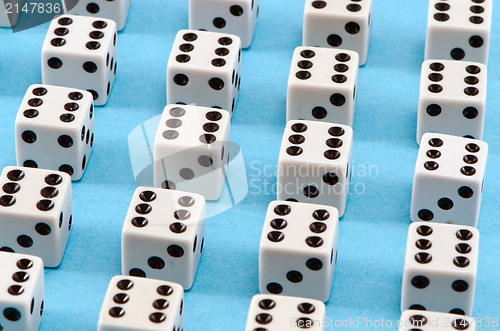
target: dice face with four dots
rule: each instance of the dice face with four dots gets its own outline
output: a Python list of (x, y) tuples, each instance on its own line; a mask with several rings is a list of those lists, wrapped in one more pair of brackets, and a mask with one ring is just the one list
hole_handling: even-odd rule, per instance
[(125, 27), (130, 5), (130, 0), (80, 0), (70, 12), (71, 14), (82, 15), (93, 17), (104, 18), (113, 20), (117, 25), (117, 30), (120, 31)]
[(326, 122), (337, 123), (352, 126), (353, 122), (356, 100), (356, 90), (359, 66), (359, 57), (357, 52), (315, 47), (297, 47), (294, 53), (288, 82), (287, 101), (287, 121), (296, 119), (319, 120)]
[(402, 311), (409, 309), (426, 310), (471, 316), (474, 297), (477, 266), (479, 239), (479, 233), (476, 228), (462, 225), (416, 222), (411, 224), (409, 230), (403, 278), (401, 307)]
[(224, 188), (227, 166), (229, 161), (230, 141), (230, 113), (225, 110), (194, 106), (174, 105), (167, 105), (163, 112), (154, 142), (154, 178), (155, 186), (170, 189), (177, 189), (201, 194), (208, 200), (218, 200)]
[(195, 277), (204, 244), (205, 199), (201, 196), (191, 193), (147, 187), (139, 187), (135, 192), (123, 227), (122, 236), (122, 270), (124, 275), (138, 276), (177, 282), (187, 289), (191, 288)]
[(278, 200), (285, 200), (319, 204), (332, 206), (337, 208), (341, 217), (344, 213), (349, 189), (350, 177), (350, 167), (352, 150), (353, 132), (351, 127), (344, 125), (311, 121), (302, 121), (294, 120), (287, 123), (281, 147), (278, 165)]
[(116, 24), (113, 20), (83, 16), (65, 15), (54, 19), (51, 23), (42, 50), (42, 76), (44, 84), (67, 86), (87, 90), (92, 93), (96, 105), (105, 105), (108, 99), (115, 79), (117, 64), (117, 33)]
[(487, 77), (487, 67), (479, 63), (445, 60), (426, 60), (422, 66), (417, 126), (417, 142), (419, 143), (423, 134), (427, 132), (441, 133), (477, 139), (482, 139), (483, 133), (486, 103)]
[(476, 226), (479, 216), (488, 151), (488, 145), (482, 141), (442, 134), (426, 133), (422, 138), (418, 156), (414, 178), (411, 205), (411, 213), (410, 217), (412, 221), (428, 221)]
[(398, 331), (412, 331), (416, 330), (423, 331), (453, 331), (460, 330), (475, 331), (476, 329), (474, 319), (469, 317), (452, 314), (427, 311), (408, 310), (403, 312), (400, 319), (401, 323)]
[(140, 331), (144, 330), (153, 331), (170, 331), (172, 330), (179, 331), (183, 330), (183, 321), (184, 291), (181, 285), (175, 283), (152, 279), (145, 279), (136, 277), (124, 276), (115, 276), (110, 282), (101, 311), (97, 331)]
[(0, 184), (2, 191), (0, 197), (0, 227), (4, 229), (0, 232), (0, 251), (12, 252), (35, 255), (42, 258), (46, 267), (57, 267), (61, 262), (69, 236), (72, 224), (72, 202), (71, 179), (66, 173), (41, 169), (17, 167), (6, 167), (0, 177)]
[(241, 77), (241, 39), (234, 35), (211, 32), (188, 30), (181, 30), (177, 35), (173, 45), (167, 68), (167, 104), (192, 104), (200, 106), (219, 108), (225, 109), (233, 113), (239, 93)]
[(345, 49), (356, 51), (359, 55), (359, 65), (365, 65), (367, 58), (370, 38), (371, 24), (372, 0), (307, 0), (304, 13), (303, 36), (303, 46), (331, 47)]
[(477, 62), (488, 64), (488, 56), (491, 30), (492, 10), (493, 0), (429, 0), (429, 8), (425, 49), (425, 59), (438, 59), (461, 60)]
[(323, 331), (322, 321), (325, 319), (325, 305), (323, 302), (316, 300), (290, 296), (266, 295), (260, 294), (254, 296), (251, 302), (245, 331), (292, 331), (300, 329), (304, 329), (312, 331)]
[(214, 32), (229, 33), (240, 37), (243, 49), (250, 47), (256, 28), (259, 12), (259, 0), (233, 0), (229, 1), (225, 0), (189, 0), (189, 28), (192, 30), (205, 30)]
[(328, 301), (331, 290), (337, 258), (338, 218), (338, 212), (336, 208), (328, 206), (280, 201), (274, 201), (269, 205), (260, 243), (259, 258), (259, 285), (261, 293), (279, 294), (312, 298), (323, 301)]
[(92, 95), (87, 91), (62, 87), (45, 85), (31, 85), (28, 90), (22, 102), (17, 115), (15, 127), (16, 133), (16, 143), (17, 163), (21, 166), (57, 170), (68, 173), (75, 180), (79, 180), (83, 175), (89, 161), (94, 141), (94, 109)]

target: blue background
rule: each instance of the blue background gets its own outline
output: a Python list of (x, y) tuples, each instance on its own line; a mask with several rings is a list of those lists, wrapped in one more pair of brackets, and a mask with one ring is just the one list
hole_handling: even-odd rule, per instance
[[(417, 150), (415, 138), (420, 67), (423, 60), (427, 10), (427, 0), (382, 0), (374, 3), (373, 26), (368, 63), (361, 69), (355, 124), (353, 187), (365, 191), (350, 195), (346, 214), (340, 224), (339, 258), (331, 298), (327, 305), (327, 317), (340, 321), (363, 317), (373, 320), (397, 320), (399, 316), (400, 289), (409, 217), (411, 189)], [(46, 308), (41, 330), (95, 330), (100, 309), (109, 280), (120, 272), (120, 233), (135, 184), (129, 157), (127, 137), (133, 128), (160, 113), (165, 105), (165, 69), (173, 40), (177, 30), (187, 28), (188, 16), (188, 1), (133, 0), (126, 30), (119, 34), (119, 62), (117, 79), (108, 106), (96, 109), (96, 142), (89, 166), (82, 180), (74, 185), (74, 226), (63, 262), (58, 269), (46, 270)], [(293, 49), (301, 44), (303, 1), (264, 0), (261, 4), (260, 18), (253, 46), (243, 53), (242, 91), (232, 123), (232, 139), (241, 146), (245, 159), (249, 181), (249, 195), (237, 206), (207, 221), (205, 248), (193, 288), (186, 293), (185, 330), (243, 330), (251, 297), (258, 292), (258, 247), (267, 204), (276, 197), (271, 190), (276, 181), (275, 172), (285, 119), (286, 86)], [(500, 260), (498, 207), (500, 198), (495, 193), (500, 183), (498, 144), (499, 140), (500, 76), (500, 34), (492, 33), (485, 138), (490, 145), (487, 177), (480, 220), (481, 243), (474, 316), (498, 318)], [(25, 91), (30, 84), (41, 82), (40, 53), (48, 24), (13, 35), (9, 29), (0, 29), (0, 141), (0, 167), (15, 165), (14, 120)], [(500, 6), (495, 6), (492, 32), (500, 32)], [(373, 329), (360, 324), (358, 330)]]

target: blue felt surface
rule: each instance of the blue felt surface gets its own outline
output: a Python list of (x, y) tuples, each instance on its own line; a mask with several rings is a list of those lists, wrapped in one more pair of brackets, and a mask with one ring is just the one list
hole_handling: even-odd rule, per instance
[[(396, 321), (399, 316), (400, 289), (409, 215), (412, 179), (417, 150), (415, 136), (420, 64), (423, 60), (427, 5), (423, 0), (375, 0), (371, 46), (367, 65), (361, 69), (355, 125), (353, 187), (358, 192), (350, 195), (347, 211), (340, 225), (339, 258), (331, 298), (327, 306), (327, 317), (339, 321), (361, 318)], [(41, 330), (95, 330), (102, 301), (110, 278), (120, 272), (120, 232), (131, 196), (136, 186), (129, 156), (128, 135), (137, 126), (160, 113), (165, 105), (165, 68), (176, 31), (188, 27), (187, 1), (141, 0), (132, 2), (127, 28), (119, 36), (119, 69), (115, 87), (107, 107), (96, 109), (96, 142), (89, 166), (83, 179), (74, 185), (74, 227), (62, 265), (56, 270), (46, 270), (46, 308)], [(232, 139), (242, 147), (249, 183), (249, 195), (237, 206), (207, 221), (205, 249), (194, 286), (186, 293), (185, 330), (243, 330), (251, 297), (258, 292), (258, 246), (267, 205), (275, 197), (272, 191), (280, 142), (285, 122), (286, 83), (293, 49), (301, 43), (303, 0), (268, 0), (261, 3), (260, 19), (252, 48), (243, 52), (242, 91), (233, 120)], [(483, 318), (498, 318), (500, 258), (498, 246), (500, 225), (496, 212), (500, 201), (496, 194), (500, 181), (498, 145), (499, 141), (500, 73), (500, 6), (495, 6), (492, 45), (489, 68), (488, 104), (484, 139), (490, 144), (489, 162), (479, 229), (482, 233), (474, 315)], [(15, 34), (5, 29), (0, 30), (0, 141), (0, 167), (15, 164), (14, 121), (18, 107), (28, 86), (41, 81), (40, 52), (48, 24)], [(358, 330), (373, 330), (365, 324), (359, 324)]]

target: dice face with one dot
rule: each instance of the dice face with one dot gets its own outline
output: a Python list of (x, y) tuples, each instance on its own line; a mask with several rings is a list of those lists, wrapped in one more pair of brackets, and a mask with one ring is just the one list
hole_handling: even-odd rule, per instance
[(102, 105), (106, 104), (114, 82), (117, 68), (117, 33), (116, 24), (113, 20), (71, 15), (64, 15), (54, 19), (51, 23), (42, 50), (42, 76), (44, 84), (63, 86), (69, 86), (80, 89), (87, 90), (92, 93), (96, 105)]
[(117, 30), (120, 31), (125, 27), (130, 5), (130, 0), (80, 0), (71, 11), (71, 14), (82, 15), (93, 17), (97, 17), (109, 19), (113, 20), (117, 25)]
[(174, 330), (178, 331), (183, 329), (183, 321), (184, 291), (180, 284), (158, 280), (126, 276), (114, 276), (110, 282), (102, 307), (97, 330), (100, 331), (141, 331), (145, 330), (152, 331)]
[(398, 331), (412, 331), (416, 330), (425, 331), (449, 331), (460, 330), (475, 331), (476, 329), (474, 319), (469, 317), (452, 314), (427, 311), (408, 310), (403, 312), (400, 319), (401, 323)]
[(417, 159), (413, 184), (410, 217), (412, 221), (429, 221), (443, 223), (449, 223), (476, 226), (479, 218), (488, 150), (488, 145), (482, 141), (442, 134), (427, 133), (423, 135)]

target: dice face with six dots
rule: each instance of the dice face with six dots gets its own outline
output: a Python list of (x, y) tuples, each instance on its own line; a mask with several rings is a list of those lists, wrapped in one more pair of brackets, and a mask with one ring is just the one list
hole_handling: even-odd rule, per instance
[(0, 177), (0, 185), (2, 189), (0, 200), (0, 226), (3, 230), (0, 234), (0, 250), (4, 251), (35, 255), (42, 258), (46, 267), (57, 267), (61, 262), (70, 233), (72, 222), (72, 194), (70, 177), (66, 173), (41, 169), (17, 167), (6, 167)]
[(124, 275), (138, 276), (177, 282), (187, 289), (191, 288), (195, 277), (204, 244), (204, 233), (205, 201), (202, 196), (191, 193), (147, 187), (139, 187), (135, 192), (123, 227), (122, 236), (122, 270)]
[(465, 0), (459, 1), (437, 0), (429, 0), (429, 6), (426, 43), (425, 46), (425, 59), (438, 59), (461, 60), (477, 62), (488, 64), (488, 56), (491, 30), (492, 10), (493, 0)]
[(401, 309), (403, 311), (408, 309), (427, 310), (471, 316), (474, 298), (479, 242), (479, 233), (476, 228), (459, 225), (416, 222), (411, 224), (409, 229), (403, 278)]
[(340, 217), (344, 214), (346, 206), (350, 180), (350, 167), (352, 150), (353, 132), (351, 127), (344, 125), (311, 121), (302, 121), (294, 120), (287, 123), (281, 147), (278, 165), (278, 200), (288, 200), (334, 206), (338, 209)]
[(476, 226), (478, 222), (488, 151), (488, 145), (482, 141), (442, 134), (426, 133), (422, 138), (418, 156), (414, 178), (411, 205), (411, 213), (410, 217), (412, 221), (428, 221)]
[(80, 0), (71, 11), (71, 14), (81, 15), (110, 19), (116, 22), (118, 31), (121, 31), (125, 26), (129, 10), (130, 4), (130, 0)]
[(352, 126), (356, 101), (356, 90), (359, 66), (359, 55), (353, 51), (338, 50), (315, 47), (297, 47), (294, 53), (288, 82), (287, 101), (287, 121), (295, 119), (318, 120)]
[(17, 162), (19, 166), (31, 167), (64, 171), (72, 176), (72, 180), (79, 180), (83, 175), (89, 161), (93, 146), (94, 136), (94, 109), (92, 95), (87, 91), (62, 87), (45, 85), (31, 85), (28, 90), (19, 109), (16, 120), (16, 144)]
[(255, 31), (257, 23), (259, 11), (259, 0), (234, 0), (230, 1), (224, 0), (189, 0), (189, 28), (192, 30), (204, 30), (223, 33), (228, 33), (239, 36), (242, 43), (242, 47), (246, 48), (250, 47)]
[(200, 106), (221, 108), (233, 112), (235, 107), (239, 92), (241, 76), (241, 39), (234, 35), (200, 31), (181, 30), (177, 35), (173, 45), (167, 68), (167, 103), (172, 104), (192, 104)]
[(183, 329), (183, 305), (184, 291), (181, 285), (175, 283), (158, 280), (126, 276), (115, 276), (111, 281), (102, 307), (97, 330), (100, 331), (137, 331), (174, 330), (179, 331)]
[(423, 134), (427, 132), (435, 132), (478, 139), (482, 139), (483, 133), (486, 102), (487, 78), (487, 67), (479, 63), (444, 60), (428, 60), (423, 63), (422, 68), (417, 127), (417, 142), (419, 143)]
[(403, 312), (400, 318), (401, 324), (398, 331), (411, 331), (415, 330), (426, 331), (453, 331), (460, 330), (475, 331), (476, 329), (473, 318), (453, 314), (425, 311), (408, 310)]
[(67, 86), (87, 90), (92, 93), (96, 105), (102, 105), (106, 104), (114, 82), (117, 66), (117, 33), (116, 24), (113, 20), (81, 16), (65, 15), (52, 20), (42, 50), (42, 76), (44, 84)]
[(259, 280), (261, 293), (279, 294), (312, 298), (323, 301), (328, 301), (332, 285), (337, 257), (338, 219), (338, 212), (336, 208), (320, 205), (279, 201), (275, 201), (269, 204), (260, 244), (259, 257)]
[(303, 38), (303, 46), (331, 47), (345, 49), (356, 51), (359, 55), (359, 65), (365, 65), (367, 58), (370, 38), (371, 24), (372, 0), (307, 0), (304, 13)]
[(0, 252), (0, 330), (25, 331), (38, 331), (44, 308), (44, 270), (43, 261), (38, 257), (29, 255)]
[(170, 189), (177, 189), (201, 194), (208, 200), (217, 200), (220, 196), (224, 187), (227, 166), (229, 161), (230, 141), (230, 113), (225, 110), (194, 106), (168, 105), (164, 110), (157, 132), (154, 145), (154, 178), (155, 186)]

